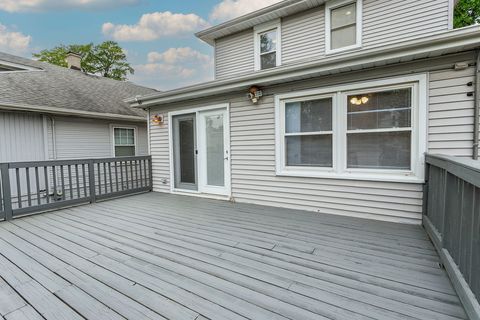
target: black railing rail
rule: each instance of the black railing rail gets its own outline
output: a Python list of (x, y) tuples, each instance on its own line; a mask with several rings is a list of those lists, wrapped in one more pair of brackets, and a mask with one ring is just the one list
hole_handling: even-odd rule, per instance
[(44, 161), (0, 163), (0, 219), (9, 220), (16, 217), (84, 203), (93, 203), (100, 200), (131, 194), (152, 191), (152, 169), (150, 156), (132, 157)]
[(471, 319), (477, 319), (480, 311), (478, 302), (480, 298), (480, 161), (449, 156), (433, 155), (426, 155), (426, 185), (424, 199), (424, 212), (423, 219), (425, 227), (440, 254), (443, 263)]

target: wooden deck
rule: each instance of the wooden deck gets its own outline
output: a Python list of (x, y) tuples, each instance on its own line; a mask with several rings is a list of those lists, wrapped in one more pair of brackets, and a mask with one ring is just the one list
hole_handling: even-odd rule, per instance
[(149, 193), (0, 223), (0, 318), (9, 319), (176, 319), (180, 320), (231, 319), (346, 319), (465, 319), (466, 315), (444, 271), (440, 268), (437, 254), (420, 226), (402, 225), (265, 207), (186, 197)]

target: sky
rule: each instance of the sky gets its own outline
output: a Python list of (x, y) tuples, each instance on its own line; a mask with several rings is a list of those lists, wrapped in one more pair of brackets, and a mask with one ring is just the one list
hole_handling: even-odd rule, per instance
[(100, 43), (107, 40), (116, 40), (126, 52), (128, 60), (135, 70), (135, 74), (130, 76), (128, 81), (161, 90), (168, 90), (193, 84), (213, 80), (213, 48), (195, 37), (194, 33), (214, 25), (280, 1), (280, 0), (114, 0), (0, 0), (0, 51), (31, 58), (33, 53), (62, 44)]

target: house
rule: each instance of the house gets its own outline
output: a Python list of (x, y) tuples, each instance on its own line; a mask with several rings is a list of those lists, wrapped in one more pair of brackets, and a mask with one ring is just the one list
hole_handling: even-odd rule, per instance
[(150, 121), (150, 148), (153, 161), (154, 191), (224, 199), (241, 202), (396, 222), (420, 224), (422, 215), (423, 187), (425, 180), (425, 152), (462, 157), (476, 157), (478, 153), (478, 108), (475, 93), (480, 27), (475, 26), (454, 30), (452, 24), (454, 1), (448, 0), (391, 1), (369, 0), (288, 0), (199, 32), (197, 36), (215, 48), (215, 81), (127, 100), (132, 107), (148, 109), (152, 119), (164, 121)]
[(128, 83), (87, 74), (80, 71), (80, 56), (71, 53), (68, 58), (69, 68), (64, 68), (46, 63), (23, 58), (0, 52), (0, 162), (32, 161), (111, 157), (148, 154), (146, 116), (142, 110), (133, 110), (122, 100), (128, 97), (156, 92), (155, 90)]

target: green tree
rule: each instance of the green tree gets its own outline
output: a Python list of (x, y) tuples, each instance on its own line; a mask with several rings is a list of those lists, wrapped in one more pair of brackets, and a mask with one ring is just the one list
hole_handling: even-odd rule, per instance
[(460, 0), (457, 4), (454, 11), (454, 28), (460, 28), (472, 25), (479, 24), (480, 22), (480, 0)]
[(82, 55), (81, 67), (84, 72), (92, 74), (98, 74), (105, 77), (123, 81), (127, 79), (127, 74), (133, 74), (134, 70), (127, 61), (127, 58), (122, 48), (115, 42), (109, 40), (98, 45), (92, 43), (83, 45), (73, 44), (75, 45), (60, 45), (50, 49), (43, 50), (32, 55), (40, 61), (46, 62), (63, 67), (67, 67), (66, 58), (69, 51)]

